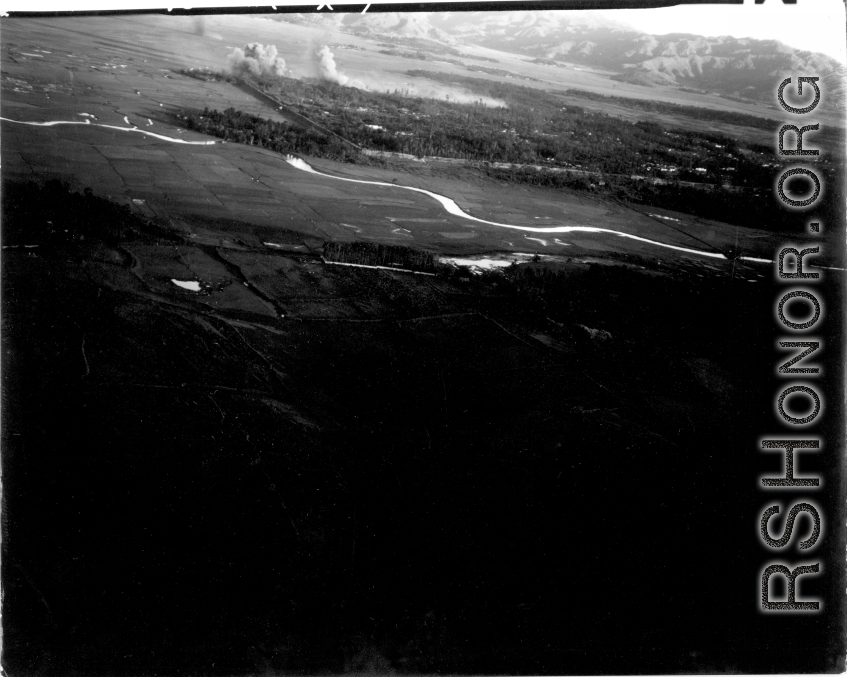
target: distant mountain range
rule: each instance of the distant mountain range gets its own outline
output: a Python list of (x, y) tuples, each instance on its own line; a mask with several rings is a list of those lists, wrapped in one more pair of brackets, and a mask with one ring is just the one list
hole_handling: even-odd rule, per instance
[(728, 36), (706, 37), (689, 34), (648, 35), (626, 25), (589, 12), (565, 11), (519, 11), (510, 12), (381, 13), (367, 14), (304, 14), (279, 17), (285, 21), (327, 25), (359, 35), (433, 41), (451, 46), (476, 45), (507, 52), (598, 68), (614, 72), (613, 79), (647, 86), (660, 85), (681, 86), (749, 99), (773, 101), (775, 82), (785, 71), (819, 76), (827, 90), (837, 101), (842, 98), (847, 70), (833, 57), (796, 49), (775, 40), (740, 39)]

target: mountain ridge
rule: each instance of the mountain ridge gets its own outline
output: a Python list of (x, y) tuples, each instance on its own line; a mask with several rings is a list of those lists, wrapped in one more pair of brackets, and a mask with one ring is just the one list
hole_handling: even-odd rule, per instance
[(328, 23), (337, 29), (362, 36), (425, 39), (453, 47), (473, 45), (521, 55), (599, 68), (613, 72), (612, 79), (647, 86), (681, 86), (759, 101), (773, 99), (774, 81), (786, 72), (818, 75), (829, 93), (839, 100), (843, 98), (846, 68), (835, 59), (826, 55), (793, 48), (779, 41), (725, 36), (710, 37), (684, 33), (653, 35), (641, 32), (624, 23), (588, 12), (560, 11), (536, 11), (504, 12), (438, 12), (329, 15), (288, 15), (282, 20), (297, 23)]

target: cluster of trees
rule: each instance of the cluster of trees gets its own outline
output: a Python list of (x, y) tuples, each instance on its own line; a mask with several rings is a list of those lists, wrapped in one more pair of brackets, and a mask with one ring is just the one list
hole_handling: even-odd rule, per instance
[(358, 150), (337, 137), (317, 130), (274, 121), (245, 113), (230, 107), (224, 111), (210, 110), (207, 106), (202, 113), (189, 112), (185, 118), (185, 125), (190, 129), (231, 141), (264, 147), (282, 153), (299, 153), (346, 162), (366, 161), (366, 156), (362, 155)]
[(770, 193), (752, 195), (747, 192), (724, 188), (720, 186), (704, 187), (676, 182), (660, 184), (618, 176), (605, 176), (602, 185), (595, 183), (587, 176), (516, 168), (502, 168), (484, 167), (485, 174), (507, 183), (528, 184), (559, 189), (565, 188), (578, 190), (595, 189), (623, 201), (676, 211), (723, 222), (774, 230), (789, 231), (798, 227), (796, 216), (781, 208), (779, 203)]
[[(446, 94), (445, 99), (415, 97), (404, 91), (380, 92), (340, 86), (325, 82), (284, 78), (258, 83), (263, 90), (285, 102), (297, 112), (318, 122), (347, 139), (371, 150), (457, 158), (467, 160), (577, 168), (597, 173), (650, 176), (663, 179), (751, 187), (770, 183), (771, 172), (743, 139), (682, 129), (670, 131), (658, 124), (644, 121), (634, 123), (576, 106), (560, 94), (516, 85), (445, 73), (414, 70), (407, 73), (413, 77), (424, 77), (443, 85), (480, 94), (482, 98), (472, 103), (459, 103)], [(502, 106), (484, 106), (482, 100), (502, 101)]]
[(182, 75), (203, 81), (219, 81), (223, 80), (227, 82), (233, 82), (235, 79), (233, 75), (219, 71), (213, 71), (207, 68), (188, 68), (177, 71)]
[(647, 182), (613, 178), (609, 184), (609, 189), (614, 196), (623, 201), (676, 211), (726, 223), (778, 231), (788, 231), (802, 229), (802, 224), (798, 224), (796, 216), (783, 208), (770, 192), (752, 194), (745, 191), (732, 190), (717, 186), (706, 189), (678, 183), (658, 185)]
[(4, 244), (9, 246), (57, 244), (90, 239), (100, 240), (115, 244), (144, 230), (155, 235), (165, 234), (155, 224), (142, 222), (126, 205), (119, 205), (107, 199), (95, 196), (92, 188), (85, 188), (82, 193), (72, 190), (68, 183), (53, 179), (43, 185), (33, 182), (22, 183), (4, 182), (2, 206), (3, 234)]
[(702, 120), (711, 121), (769, 130), (778, 129), (779, 123), (773, 120), (737, 112), (677, 104), (649, 99), (638, 99), (606, 95), (577, 89), (568, 89), (563, 95), (598, 101), (607, 102), (645, 111), (690, 117)]
[[(591, 171), (627, 175), (644, 175), (706, 183), (728, 182), (737, 185), (758, 185), (769, 173), (761, 171), (761, 162), (741, 151), (749, 150), (744, 141), (723, 135), (679, 129), (669, 130), (657, 123), (642, 121), (634, 123), (601, 113), (589, 111), (573, 103), (566, 95), (517, 85), (445, 73), (416, 70), (408, 72), (410, 76), (427, 78), (445, 85), (458, 86), (506, 103), (506, 109), (491, 108), (473, 115), (474, 129), (470, 130), (469, 145), (480, 147), (481, 136), (497, 142), (497, 149), (489, 144), (489, 157), (477, 158), (494, 161), (577, 166)], [(661, 170), (675, 168), (675, 173)]]
[(530, 81), (541, 82), (539, 79), (499, 68), (492, 68), (481, 66), (466, 66), (467, 70), (474, 72), (481, 72), (486, 74), (519, 79)]
[(395, 267), (430, 272), (436, 270), (438, 265), (437, 258), (433, 253), (395, 245), (387, 245), (365, 242), (330, 242), (324, 242), (323, 255), (326, 260), (354, 264)]
[[(547, 171), (540, 171), (524, 167), (515, 167), (505, 168), (482, 165), (481, 169), (487, 175), (498, 180), (510, 183), (526, 184), (557, 189), (566, 188), (580, 190), (597, 189), (598, 185), (591, 177), (584, 174)], [(609, 185), (608, 181), (603, 181), (602, 185)]]
[(405, 51), (392, 48), (390, 49), (380, 50), (379, 53), (391, 56), (397, 56), (404, 58), (419, 60), (427, 60), (428, 54), (425, 52), (420, 51), (414, 52)]
[[(342, 161), (367, 163), (380, 162), (359, 149), (461, 159), (476, 163), (503, 163), (514, 165), (508, 169), (485, 166), (483, 170), (505, 181), (561, 188), (584, 189), (604, 185), (619, 198), (734, 223), (755, 223), (759, 227), (783, 229), (790, 220), (786, 211), (778, 209), (772, 193), (775, 175), (773, 149), (719, 134), (667, 128), (652, 121), (631, 122), (575, 106), (564, 95), (512, 84), (426, 71), (409, 71), (409, 75), (460, 88), (503, 102), (503, 106), (485, 106), (481, 99), (473, 103), (409, 96), (407, 91), (375, 92), (316, 80), (281, 78), (260, 81), (254, 85), (305, 119), (301, 125), (279, 123), (233, 110), (194, 112), (187, 115), (187, 127), (229, 140), (263, 146), (279, 152), (295, 152)], [(835, 165), (826, 156), (817, 164), (827, 185), (834, 186)], [(723, 113), (679, 106), (680, 114), (724, 115)], [(658, 106), (657, 110), (676, 110), (675, 104), (642, 103), (643, 107)], [(727, 112), (725, 122), (743, 122), (748, 118)]]
[[(634, 109), (671, 115), (694, 118), (700, 120), (766, 130), (774, 132), (780, 128), (783, 123), (775, 120), (733, 111), (685, 105), (647, 99), (640, 99), (612, 96), (576, 89), (569, 89), (561, 96), (566, 97), (574, 97), (596, 101), (607, 102)], [(844, 130), (830, 125), (821, 128), (815, 135), (814, 146), (836, 149), (841, 149), (844, 144)], [(773, 148), (751, 143), (740, 146), (758, 153), (773, 154)], [(732, 99), (748, 103), (756, 103), (749, 100)], [(699, 90), (688, 90), (700, 93)]]
[(536, 64), (553, 66), (558, 67), (567, 68), (567, 65), (561, 62), (552, 59), (540, 57), (531, 60), (530, 63)]

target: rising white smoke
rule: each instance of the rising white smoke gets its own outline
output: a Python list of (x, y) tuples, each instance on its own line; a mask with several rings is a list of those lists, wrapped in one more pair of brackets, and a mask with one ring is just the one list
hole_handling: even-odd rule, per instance
[(349, 80), (347, 76), (339, 73), (334, 59), (334, 55), (326, 44), (315, 52), (315, 56), (321, 77), (326, 80), (341, 85), (346, 85)]
[(314, 53), (315, 58), (321, 78), (327, 81), (344, 86), (356, 87), (362, 89), (366, 88), (364, 84), (358, 80), (351, 80), (349, 77), (338, 72), (332, 51), (325, 45)]
[(285, 60), (278, 56), (277, 50), (274, 45), (265, 46), (259, 43), (251, 43), (242, 48), (234, 48), (228, 57), (228, 64), (234, 74), (249, 73), (257, 77), (264, 76), (273, 76), (282, 77), (285, 73), (286, 65)]

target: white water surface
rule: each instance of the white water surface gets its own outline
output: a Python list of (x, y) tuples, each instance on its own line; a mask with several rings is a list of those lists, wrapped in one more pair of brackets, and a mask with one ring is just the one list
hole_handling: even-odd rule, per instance
[[(723, 253), (700, 250), (668, 244), (616, 230), (589, 226), (567, 226), (539, 227), (521, 226), (496, 222), (478, 218), (464, 212), (453, 199), (424, 189), (385, 182), (362, 180), (336, 176), (319, 172), (298, 157), (287, 155), (284, 160), (290, 165), (300, 170), (331, 179), (369, 185), (374, 185), (413, 191), (427, 195), (438, 201), (449, 214), (477, 222), (499, 227), (536, 233), (561, 233), (576, 232), (605, 233), (687, 253), (711, 258), (728, 259)], [(39, 127), (50, 127), (60, 125), (88, 125), (121, 131), (138, 133), (172, 143), (206, 146), (218, 144), (215, 140), (203, 141), (187, 141), (143, 130), (136, 127), (128, 128), (97, 123), (93, 124), (88, 119), (84, 121), (62, 121), (32, 122), (15, 120), (0, 116), (0, 121)], [(773, 260), (747, 256), (740, 256), (739, 260), (761, 263), (773, 263)]]
[(171, 279), (172, 283), (181, 288), (197, 292), (201, 291), (200, 283), (196, 281), (186, 281)]
[(363, 268), (370, 269), (387, 270), (395, 272), (402, 272), (411, 273), (419, 275), (435, 276), (435, 274), (421, 271), (417, 271), (409, 269), (405, 269), (387, 266), (360, 264), (332, 261), (327, 260), (322, 257), (323, 263), (327, 265), (333, 265)]
[[(699, 250), (665, 243), (641, 237), (628, 233), (611, 229), (587, 226), (567, 226), (539, 227), (521, 226), (490, 221), (478, 218), (466, 213), (451, 199), (436, 193), (424, 189), (385, 182), (363, 180), (340, 177), (319, 172), (298, 157), (288, 155), (284, 158), (288, 164), (300, 170), (331, 179), (369, 185), (374, 185), (413, 191), (427, 195), (439, 202), (446, 211), (452, 215), (488, 225), (536, 233), (563, 233), (576, 232), (603, 233), (638, 241), (695, 255), (727, 260), (726, 256), (722, 253)], [(765, 263), (772, 263), (772, 260), (741, 256), (740, 260)]]
[(0, 116), (0, 121), (39, 127), (50, 127), (60, 125), (86, 125), (116, 130), (118, 131), (138, 133), (165, 141), (180, 144), (205, 146), (218, 144), (218, 142), (212, 140), (208, 141), (188, 141), (174, 138), (136, 128), (128, 128), (96, 123), (92, 124), (89, 120), (83, 121), (60, 121), (38, 122), (31, 122), (15, 120)]
[(511, 266), (514, 263), (524, 263), (528, 261), (522, 261), (489, 258), (485, 257), (475, 258), (441, 257), (438, 262), (465, 267), (485, 269), (489, 270), (493, 268), (503, 268)]

